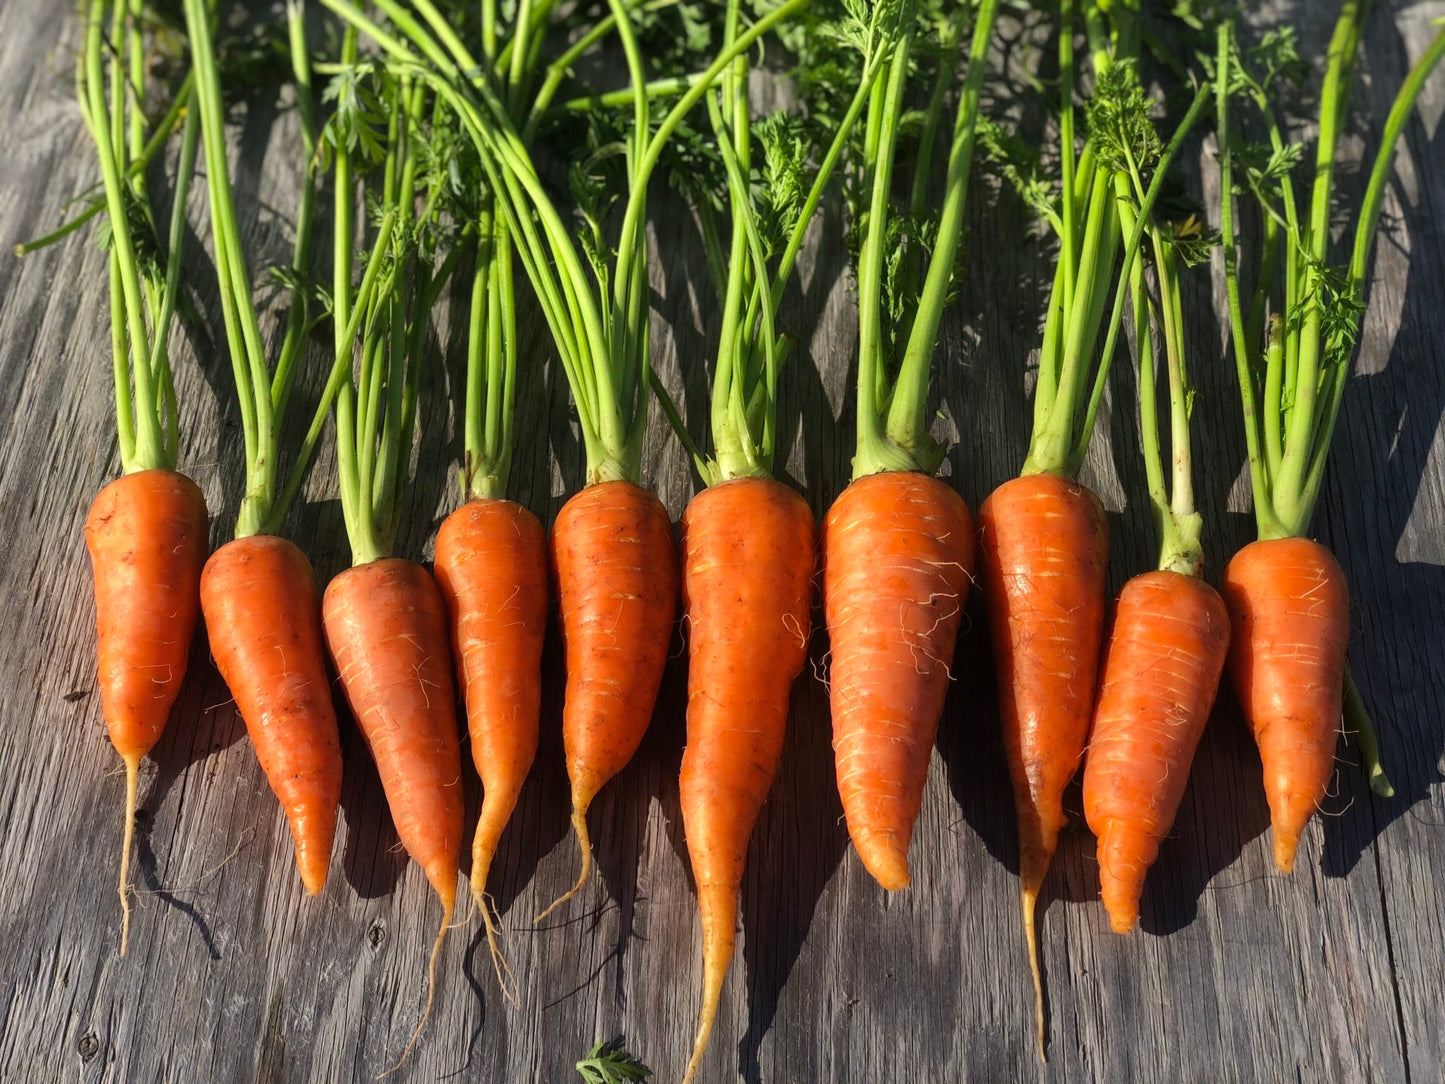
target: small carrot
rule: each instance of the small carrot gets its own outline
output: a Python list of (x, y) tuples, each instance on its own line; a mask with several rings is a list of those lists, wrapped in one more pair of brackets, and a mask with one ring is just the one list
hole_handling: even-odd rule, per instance
[(734, 946), (740, 888), (748, 842), (774, 777), (783, 745), (791, 688), (806, 659), (817, 554), (814, 518), (805, 501), (790, 488), (768, 477), (739, 477), (707, 488), (689, 503), (683, 519), (684, 599), (690, 653), (687, 740), (680, 775), (680, 801), (689, 855), (697, 889), (703, 936), (703, 998), (698, 1035), (685, 1079), (691, 1078), (707, 1045)]
[(545, 531), (535, 517), (522, 506), (502, 499), (473, 499), (451, 514), (438, 530), (434, 571), (447, 605), (460, 683), (464, 693), (473, 758), (483, 785), (483, 802), (472, 846), (471, 891), (482, 915), (499, 980), (506, 990), (505, 968), (486, 895), (487, 875), (502, 832), (512, 814), (537, 750), (541, 693), (540, 667), (547, 622), (549, 591)]
[[(302, 882), (309, 895), (319, 894), (327, 877), (341, 789), (342, 763), (337, 723), (332, 702), (320, 616), (320, 601), (311, 564), (299, 548), (276, 535), (311, 463), (315, 435), (304, 442), (284, 488), (276, 492), (285, 410), (310, 331), (305, 285), (310, 269), (315, 198), (314, 157), (317, 135), (302, 7), (289, 5), (287, 22), (306, 167), (296, 219), (291, 308), (273, 374), (265, 357), (235, 211), (228, 164), (222, 89), (205, 5), (189, 0), (187, 10), (195, 68), (196, 104), (203, 130), (213, 245), (244, 438), (247, 488), (236, 520), (234, 539), (211, 556), (201, 577), (201, 601), (215, 661), (233, 695), (265, 774), (291, 825)], [(310, 430), (317, 435), (330, 408), (330, 395), (323, 395)]]
[(119, 890), (123, 914), (121, 956), (127, 947), (130, 918), (128, 874), (133, 837), (140, 760), (157, 744), (182, 685), (199, 608), (199, 582), (207, 544), (207, 511), (201, 491), (188, 477), (165, 469), (151, 469), (121, 476), (102, 489), (91, 505), (84, 532), (92, 566), (97, 617), (99, 680), (102, 709), (111, 741), (125, 763), (127, 784)]
[(207, 561), (201, 577), (201, 603), (217, 668), (232, 692), (270, 786), (280, 800), (291, 827), (299, 872), (307, 892), (316, 896), (325, 884), (331, 854), (342, 782), (342, 760), (324, 648), (319, 598), (311, 565), (299, 547), (274, 535), (251, 535), (227, 543)]
[(884, 888), (894, 892), (909, 885), (908, 848), (919, 809), (973, 567), (974, 534), (967, 506), (954, 490), (941, 481), (916, 472), (882, 472), (855, 480), (831, 506), (823, 527), (824, 602), (831, 647), (830, 692), (837, 783), (851, 837), (866, 868)]
[(1280, 871), (1291, 871), (1302, 830), (1324, 797), (1335, 766), (1334, 756), (1342, 717), (1343, 680), (1349, 636), (1349, 596), (1344, 574), (1333, 554), (1311, 539), (1294, 537), (1256, 541), (1240, 550), (1226, 567), (1222, 590), (1235, 633), (1229, 661), (1232, 681), (1259, 748), (1272, 824), (1274, 857)]
[[(126, 4), (92, 0), (85, 18), (85, 45), (76, 74), (77, 97), (100, 167), (106, 221), (115, 409), (122, 476), (101, 489), (89, 509), (84, 533), (93, 571), (98, 641), (98, 679), (103, 713), (112, 743), (126, 764), (127, 790), (118, 891), (122, 909), (121, 956), (126, 953), (131, 915), (128, 878), (141, 759), (155, 746), (182, 686), (199, 607), (199, 579), (207, 548), (208, 518), (204, 498), (195, 483), (176, 471), (179, 439), (177, 403), (169, 357), (169, 338), (179, 291), (183, 248), (187, 230), (186, 206), (200, 139), (192, 92), (179, 91), (171, 110), (148, 137), (141, 104), (149, 100), (146, 29)], [(167, 242), (162, 248), (153, 236), (144, 259), (136, 227), (144, 220), (148, 232), (155, 224), (143, 163), (163, 148), (182, 111), (186, 113), (177, 160)], [(69, 233), (64, 227), (24, 249), (33, 250)]]
[(536, 917), (540, 921), (583, 889), (591, 867), (591, 845), (585, 815), (597, 792), (628, 763), (640, 743), (652, 715), (673, 632), (678, 592), (677, 557), (667, 511), (653, 494), (630, 482), (614, 481), (589, 485), (565, 503), (553, 526), (551, 545), (559, 594), (567, 680), (563, 716), (564, 747), (571, 790), (571, 820), (581, 854), (581, 868), (574, 886)]
[(1378, 740), (1345, 663), (1349, 635), (1348, 592), (1340, 565), (1327, 550), (1307, 538), (1365, 309), (1365, 289), (1376, 230), (1398, 143), (1427, 79), (1445, 57), (1445, 28), (1438, 32), (1404, 79), (1388, 112), (1355, 227), (1350, 258), (1343, 275), (1331, 263), (1329, 247), (1338, 222), (1335, 158), (1370, 4), (1346, 3), (1335, 21), (1319, 96), (1322, 111), (1308, 202), (1297, 209), (1293, 177), (1283, 170), (1252, 192), (1264, 208), (1285, 207), (1287, 228), (1271, 225), (1248, 311), (1241, 302), (1235, 234), (1231, 94), (1258, 110), (1276, 155), (1290, 146), (1267, 97), (1268, 80), (1251, 70), (1226, 19), (1217, 30), (1220, 217), (1228, 309), (1259, 540), (1242, 549), (1225, 569), (1224, 596), (1236, 632), (1229, 665), (1233, 684), (1260, 748), (1277, 868), (1291, 871), (1302, 830), (1326, 792), (1343, 711), (1348, 712), (1366, 755), (1366, 775), (1371, 789), (1385, 798), (1394, 793), (1378, 761)]

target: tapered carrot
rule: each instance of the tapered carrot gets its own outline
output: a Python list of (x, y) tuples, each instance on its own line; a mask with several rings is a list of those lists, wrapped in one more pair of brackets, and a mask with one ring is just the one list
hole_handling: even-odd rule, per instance
[(483, 785), (483, 802), (472, 846), (471, 891), (482, 915), (499, 980), (506, 989), (505, 968), (485, 893), (488, 872), (502, 832), (513, 811), (537, 750), (541, 689), (540, 665), (547, 621), (549, 589), (545, 530), (528, 510), (508, 500), (470, 500), (447, 518), (437, 534), (435, 575), (447, 605), (460, 683), (463, 689), (473, 758)]
[(773, 781), (784, 738), (791, 687), (806, 660), (817, 553), (814, 518), (806, 502), (790, 488), (768, 477), (742, 477), (709, 487), (689, 503), (683, 519), (683, 592), (690, 652), (687, 739), (680, 775), (680, 801), (690, 859), (696, 883), (703, 935), (703, 999), (698, 1034), (686, 1076), (691, 1078), (707, 1045), (734, 945), (739, 893), (749, 838)]
[(916, 472), (883, 472), (856, 479), (831, 506), (823, 527), (824, 603), (831, 644), (830, 691), (837, 782), (851, 837), (866, 868), (886, 890), (900, 890), (909, 884), (908, 847), (920, 806), (930, 756), (949, 681), (955, 643), (973, 570), (974, 540), (970, 515), (962, 498), (944, 482)]
[(1005, 752), (1014, 790), (1019, 836), (1019, 867), (1026, 933), (1032, 942), (1033, 910), (1063, 823), (1062, 794), (1076, 772), (1087, 741), (1104, 632), (1108, 535), (1102, 504), (1087, 487), (1054, 475), (1034, 474), (1012, 480), (997, 488), (980, 509), (982, 578), (998, 676), (999, 713)]
[(310, 272), (315, 196), (314, 176), (317, 130), (302, 7), (289, 5), (287, 22), (305, 165), (297, 211), (290, 313), (273, 367), (265, 355), (234, 207), (220, 77), (207, 7), (201, 0), (188, 0), (185, 6), (195, 70), (195, 105), (203, 130), (212, 236), (236, 395), (242, 422), (246, 488), (236, 519), (233, 540), (213, 554), (202, 575), (202, 604), (215, 661), (234, 697), (262, 767), (290, 823), (302, 882), (309, 895), (319, 894), (325, 882), (334, 837), (343, 765), (320, 622), (320, 600), (310, 562), (296, 546), (276, 535), (309, 467), (316, 440), (330, 407), (330, 393), (325, 394), (284, 485), (279, 472), (287, 406), (313, 321), (308, 317), (306, 285)]
[(297, 866), (308, 894), (317, 895), (325, 884), (334, 837), (342, 779), (342, 759), (323, 642), (319, 598), (311, 565), (301, 550), (287, 540), (271, 535), (254, 535), (233, 540), (207, 560), (201, 579), (201, 602), (215, 663), (235, 698), (262, 767), (288, 818), (295, 844)]
[(97, 618), (99, 687), (103, 714), (111, 740), (126, 766), (127, 789), (119, 887), (123, 915), (121, 956), (127, 947), (130, 918), (128, 874), (132, 846), (140, 760), (157, 744), (182, 685), (199, 608), (199, 582), (207, 545), (207, 511), (201, 491), (189, 478), (168, 469), (152, 469), (124, 475), (103, 488), (92, 503), (84, 531), (92, 567)]
[(1239, 551), (1226, 568), (1222, 589), (1235, 633), (1230, 656), (1231, 679), (1260, 750), (1266, 796), (1270, 807), (1276, 865), (1284, 872), (1291, 871), (1301, 832), (1324, 796), (1335, 767), (1334, 754), (1342, 720), (1343, 675), (1349, 636), (1349, 598), (1344, 575), (1336, 559), (1325, 547), (1304, 537), (1256, 541)]
[(1320, 94), (1321, 112), (1309, 200), (1296, 212), (1293, 176), (1285, 170), (1252, 195), (1266, 208), (1283, 203), (1291, 217), (1290, 229), (1271, 232), (1260, 261), (1259, 284), (1246, 310), (1241, 300), (1235, 230), (1231, 93), (1247, 107), (1258, 107), (1273, 144), (1282, 150), (1291, 147), (1235, 40), (1231, 21), (1221, 21), (1217, 33), (1220, 219), (1228, 309), (1259, 540), (1241, 550), (1227, 567), (1223, 587), (1235, 634), (1230, 663), (1232, 682), (1259, 746), (1272, 822), (1276, 865), (1291, 871), (1302, 830), (1324, 795), (1333, 767), (1333, 748), (1343, 719), (1359, 736), (1369, 788), (1384, 798), (1395, 793), (1382, 768), (1372, 722), (1347, 669), (1348, 593), (1342, 570), (1330, 552), (1307, 538), (1364, 315), (1371, 253), (1396, 150), (1426, 81), (1445, 58), (1445, 29), (1440, 30), (1413, 64), (1389, 108), (1354, 228), (1350, 258), (1342, 281), (1328, 276), (1340, 202), (1333, 189), (1336, 154), (1370, 4), (1343, 3), (1329, 44)]
[[(90, 506), (84, 531), (93, 574), (98, 640), (98, 679), (103, 714), (112, 743), (126, 765), (127, 788), (118, 891), (122, 909), (121, 956), (126, 953), (130, 923), (129, 877), (140, 760), (155, 746), (182, 686), (199, 606), (198, 583), (207, 547), (207, 507), (197, 486), (176, 470), (179, 440), (178, 408), (169, 356), (169, 337), (179, 294), (182, 253), (187, 233), (186, 206), (201, 134), (190, 91), (181, 91), (158, 127), (150, 134), (142, 105), (150, 99), (149, 69), (138, 60), (148, 53), (147, 29), (124, 3), (92, 0), (86, 5), (84, 51), (76, 70), (76, 92), (100, 169), (108, 260), (110, 339), (117, 441), (122, 476), (101, 489)], [(182, 111), (186, 114), (175, 172), (166, 244), (143, 245), (135, 230), (144, 221), (147, 236), (159, 220), (147, 190), (144, 163), (166, 147), (168, 135)], [(88, 215), (16, 251), (33, 251), (65, 236)]]
[(566, 502), (554, 523), (551, 543), (560, 601), (567, 682), (563, 718), (564, 747), (571, 790), (571, 820), (581, 854), (581, 868), (575, 885), (536, 918), (541, 920), (583, 888), (591, 868), (591, 847), (585, 815), (597, 792), (628, 763), (640, 743), (652, 715), (673, 633), (678, 593), (677, 557), (667, 512), (654, 495), (630, 482), (614, 481), (590, 485)]
[(1162, 569), (1130, 579), (1119, 598), (1104, 664), (1104, 670), (1083, 779), (1083, 801), (1088, 824), (1098, 838), (1098, 867), (1103, 900), (1115, 932), (1126, 933), (1136, 924), (1144, 878), (1173, 822), (1187, 782), (1189, 767), (1212, 708), (1229, 644), (1229, 623), (1221, 597), (1199, 577)]
[(434, 581), (423, 567), (399, 558), (382, 558), (348, 568), (329, 583), (323, 598), (324, 633), (349, 704), (375, 762), (399, 838), (407, 853), (420, 865), (442, 904), (443, 914), (429, 962), (428, 997), (423, 1024), (434, 1000), (436, 963), (454, 907), (464, 812), (459, 743), (445, 605)]

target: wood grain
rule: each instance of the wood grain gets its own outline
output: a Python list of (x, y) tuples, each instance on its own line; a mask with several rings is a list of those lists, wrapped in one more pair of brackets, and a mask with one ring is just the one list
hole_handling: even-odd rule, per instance
[[(992, 674), (974, 600), (913, 849), (914, 888), (886, 899), (849, 850), (831, 770), (826, 698), (817, 679), (800, 681), (781, 769), (749, 851), (740, 957), (728, 984), (704, 1079), (758, 1081), (1445, 1079), (1439, 973), (1445, 965), (1445, 719), (1445, 439), (1445, 309), (1437, 300), (1445, 272), (1445, 79), (1434, 79), (1407, 131), (1388, 196), (1357, 375), (1349, 389), (1317, 525), (1348, 571), (1356, 602), (1352, 663), (1380, 724), (1397, 797), (1373, 798), (1347, 746), (1327, 809), (1310, 827), (1293, 877), (1272, 872), (1257, 754), (1228, 696), (1207, 730), (1175, 830), (1148, 881), (1138, 935), (1110, 935), (1078, 806), (1046, 889), (1041, 933), (1052, 1008), (1050, 1064), (1040, 1068), (1031, 1046), (1031, 1000), (1018, 927), (1012, 808), (993, 712)], [(103, 257), (88, 230), (39, 255), (0, 258), (0, 612), (8, 630), (0, 642), (0, 1080), (364, 1081), (392, 1063), (419, 1016), (436, 908), (421, 873), (400, 854), (374, 770), (349, 722), (342, 820), (331, 882), (319, 900), (302, 896), (285, 824), (202, 642), (170, 729), (144, 770), (132, 953), (120, 960), (114, 883), (123, 785), (93, 695), (93, 613), (80, 528), (89, 498), (115, 471)], [(542, 749), (492, 873), (523, 1001), (513, 1009), (500, 998), (474, 914), (447, 947), (437, 1010), (401, 1080), (565, 1081), (591, 1042), (620, 1033), (663, 1081), (677, 1076), (690, 1045), (700, 979), (700, 946), (676, 796), (686, 688), (681, 650), (671, 665), (651, 731), (634, 763), (599, 797), (591, 817), (601, 872), (567, 916), (535, 931), (529, 920), (574, 874), (560, 744), (560, 654), (554, 635), (548, 653)], [(1020, 244), (1025, 213), (980, 178), (972, 203), (969, 272), (942, 328), (937, 386), (941, 432), (957, 440), (944, 470), (973, 506), (1021, 464), (1028, 429), (1025, 378), (1050, 270), (1047, 246)], [(69, 5), (8, 0), (0, 43), (0, 244), (45, 232), (95, 173), (69, 85), (77, 34)], [(800, 346), (782, 384), (784, 472), (820, 513), (849, 477), (854, 320), (836, 209), (827, 211), (786, 313)], [(1199, 490), (1213, 575), (1251, 532), (1232, 370), (1223, 360), (1221, 268), (1187, 277), (1188, 339), (1198, 370)], [(222, 541), (239, 500), (241, 466), (212, 269), (195, 237), (187, 255), (201, 321), (177, 352), (185, 468), (203, 485)], [(700, 369), (717, 323), (685, 216), (666, 214), (653, 223), (656, 362), (694, 419), (705, 415)], [(241, 226), (254, 267), (285, 258), (294, 186), (295, 117), (263, 103), (237, 127)], [(454, 503), (461, 354), (445, 304), (399, 553), (425, 557), (436, 525)], [(557, 367), (533, 364), (522, 377), (513, 494), (548, 520), (581, 478), (576, 432)], [(1108, 410), (1085, 471), (1111, 511), (1113, 583), (1153, 562), (1132, 410)], [(1369, 24), (1348, 151), (1372, 155), (1387, 104), (1445, 2), (1381, 4)], [(288, 530), (327, 577), (347, 562), (329, 447)], [(676, 518), (694, 486), (685, 456), (655, 417), (644, 469)], [(1322, 52), (1329, 16), (1304, 3), (1272, 3), (1259, 18), (1296, 20), (1309, 56)], [(548, 357), (545, 327), (527, 310), (522, 339)], [(1215, 198), (1212, 146), (1196, 146), (1207, 200)], [(1357, 203), (1364, 179), (1353, 169), (1341, 176), (1342, 199)], [(198, 185), (191, 221), (206, 221)], [(279, 304), (264, 319), (275, 342)]]

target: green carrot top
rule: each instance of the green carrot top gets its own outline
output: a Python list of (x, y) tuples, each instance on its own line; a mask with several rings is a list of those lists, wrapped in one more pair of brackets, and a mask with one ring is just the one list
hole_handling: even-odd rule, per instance
[[(1299, 206), (1293, 175), (1305, 152), (1301, 143), (1287, 141), (1271, 100), (1288, 78), (1304, 71), (1291, 32), (1273, 32), (1249, 49), (1241, 49), (1231, 23), (1220, 24), (1217, 45), (1217, 104), (1222, 182), (1220, 212), (1231, 333), (1242, 403), (1257, 524), (1261, 539), (1298, 536), (1308, 532), (1358, 335), (1369, 260), (1397, 144), (1427, 78), (1445, 55), (1445, 28), (1440, 31), (1409, 72), (1390, 109), (1355, 226), (1350, 259), (1345, 267), (1329, 264), (1336, 156), (1369, 2), (1351, 0), (1343, 5), (1330, 41), (1320, 99), (1318, 134), (1308, 206)], [(1240, 292), (1234, 217), (1235, 198), (1242, 195), (1257, 203), (1263, 227), (1255, 289), (1246, 310)], [(1246, 143), (1230, 121), (1234, 102), (1241, 102), (1265, 137), (1260, 144)]]
[[(954, 284), (988, 48), (997, 14), (997, 0), (981, 0), (975, 5), (902, 0), (893, 5), (900, 28), (897, 40), (877, 62), (881, 69), (870, 85), (861, 139), (852, 140), (847, 164), (855, 187), (852, 214), (858, 306), (857, 448), (853, 463), (853, 478), (888, 470), (936, 471), (946, 449), (929, 434), (927, 409), (931, 364), (942, 314)], [(894, 172), (914, 68), (930, 56), (933, 61), (932, 81), (919, 123), (913, 178), (904, 211), (893, 206)], [(944, 109), (967, 40), (967, 61), (945, 169), (944, 193), (935, 218), (929, 196), (930, 166), (941, 128)], [(865, 4), (846, 3), (855, 38), (868, 23)]]

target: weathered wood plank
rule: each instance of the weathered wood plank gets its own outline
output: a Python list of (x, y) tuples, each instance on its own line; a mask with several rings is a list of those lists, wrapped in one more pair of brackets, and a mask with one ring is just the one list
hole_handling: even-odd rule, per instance
[[(1227, 696), (1202, 745), (1176, 830), (1149, 879), (1140, 934), (1120, 940), (1106, 930), (1086, 831), (1068, 835), (1048, 885), (1041, 928), (1053, 1010), (1051, 1062), (1041, 1073), (1029, 1043), (1031, 1002), (1018, 930), (1012, 808), (993, 716), (992, 675), (975, 600), (914, 844), (915, 887), (889, 900), (851, 855), (832, 778), (826, 698), (818, 680), (800, 681), (779, 778), (750, 848), (741, 947), (706, 1067), (707, 1079), (761, 1081), (997, 1079), (1440, 1079), (1445, 1072), (1437, 974), (1445, 959), (1445, 900), (1432, 872), (1444, 863), (1440, 618), (1445, 609), (1445, 456), (1438, 422), (1445, 409), (1445, 314), (1436, 303), (1445, 202), (1439, 135), (1445, 88), (1437, 79), (1399, 157), (1356, 380), (1350, 389), (1318, 528), (1350, 573), (1358, 616), (1352, 660), (1382, 725), (1398, 797), (1373, 799), (1346, 749), (1335, 796), (1310, 832), (1292, 878), (1272, 873), (1257, 754)], [(331, 885), (318, 901), (302, 901), (285, 826), (202, 643), (181, 704), (143, 779), (137, 915), (130, 956), (120, 960), (114, 882), (121, 787), (93, 693), (92, 612), (80, 528), (90, 495), (114, 470), (103, 259), (88, 233), (24, 262), (0, 257), (0, 506), (6, 525), (0, 610), (12, 633), (0, 640), (0, 1080), (364, 1080), (391, 1064), (417, 1019), (436, 908), (423, 878), (398, 850), (373, 767), (348, 726), (342, 821)], [(428, 1034), (400, 1077), (560, 1081), (594, 1038), (619, 1033), (669, 1080), (690, 1046), (701, 951), (676, 795), (686, 680), (681, 655), (670, 667), (654, 725), (636, 760), (596, 803), (592, 820), (601, 873), (569, 916), (534, 932), (529, 917), (571, 882), (577, 856), (566, 832), (558, 644), (551, 644), (539, 759), (493, 875), (524, 997), (515, 1009), (501, 1000), (473, 920), (453, 933)], [(971, 271), (943, 328), (939, 391), (952, 480), (973, 506), (1021, 463), (1027, 433), (1024, 366), (1036, 344), (1049, 255), (1020, 241), (1024, 212), (1005, 198), (973, 202)], [(94, 171), (68, 85), (77, 32), (66, 5), (31, 5), (0, 34), (0, 115), (8, 118), (0, 171), (0, 243), (48, 228)], [(820, 512), (848, 479), (853, 426), (849, 381), (855, 335), (836, 216), (832, 211), (788, 309), (801, 346), (783, 381), (785, 472)], [(186, 466), (203, 486), (223, 540), (242, 484), (225, 360), (214, 323), (178, 354)], [(663, 214), (654, 228), (657, 364), (697, 418), (706, 396), (697, 374), (716, 324), (683, 217)], [(1201, 493), (1213, 574), (1251, 534), (1230, 368), (1198, 362)], [(579, 481), (581, 465), (561, 377), (533, 366), (523, 375), (514, 495), (549, 519)], [(255, 265), (284, 258), (293, 180), (294, 117), (257, 108), (241, 128), (241, 223)], [(1122, 406), (1107, 416), (1086, 472), (1112, 512), (1114, 583), (1153, 561), (1132, 410)], [(438, 520), (454, 503), (456, 344), (440, 320), (449, 361), (427, 397), (403, 552), (424, 556)], [(1354, 128), (1372, 132), (1445, 2), (1382, 9), (1371, 23)], [(328, 449), (290, 529), (325, 577), (347, 562)], [(1189, 345), (1199, 359), (1221, 357), (1219, 268), (1188, 280)], [(645, 470), (676, 516), (693, 488), (686, 461), (658, 420), (648, 444)], [(1328, 34), (1327, 13), (1279, 4), (1260, 18), (1294, 17), (1311, 48)], [(189, 259), (202, 313), (217, 312), (213, 272), (195, 243)], [(528, 313), (524, 340), (545, 347), (545, 328)], [(1208, 197), (1217, 178), (1207, 149), (1199, 153)]]

